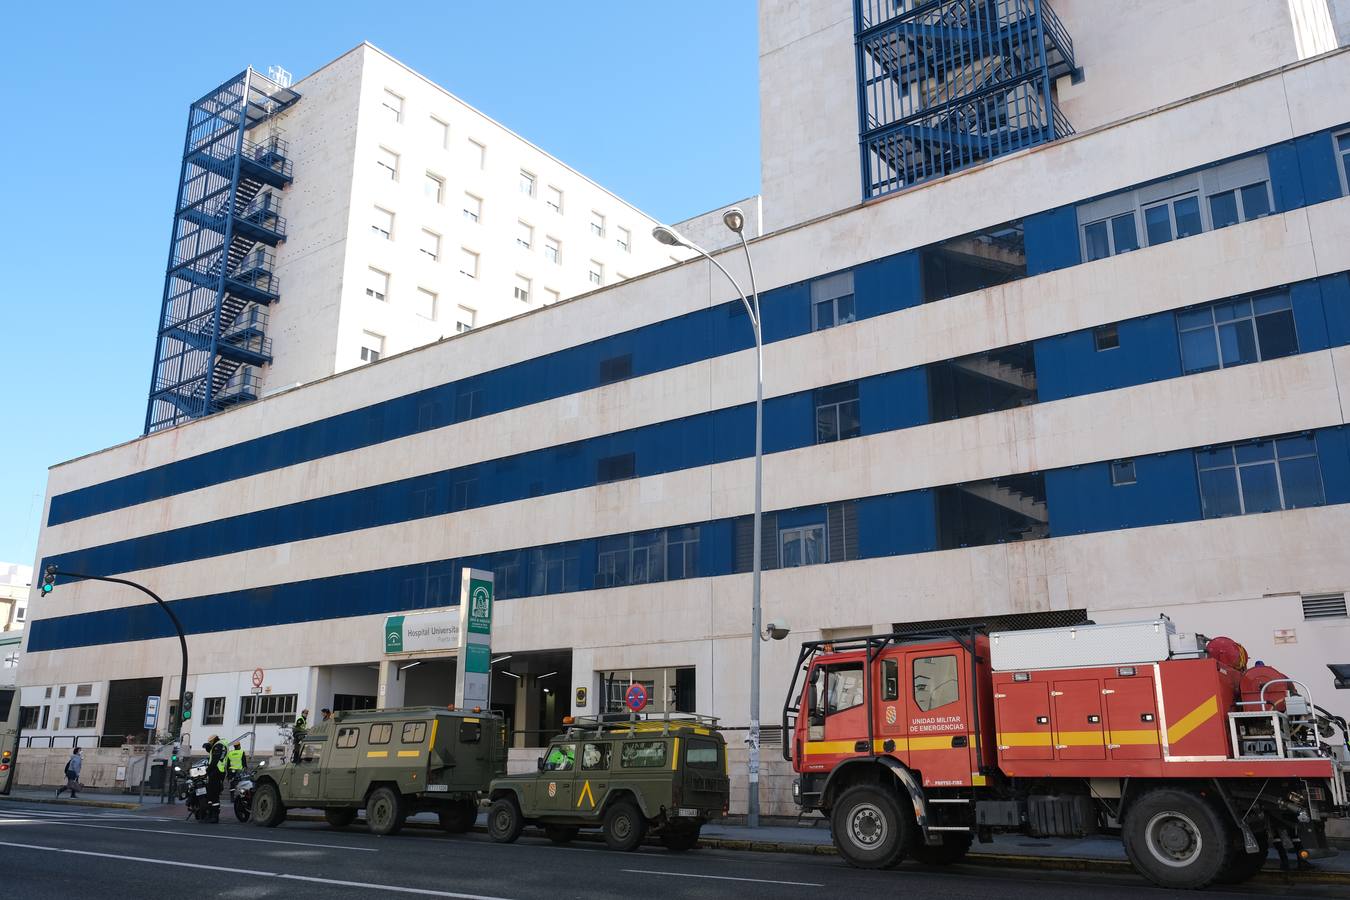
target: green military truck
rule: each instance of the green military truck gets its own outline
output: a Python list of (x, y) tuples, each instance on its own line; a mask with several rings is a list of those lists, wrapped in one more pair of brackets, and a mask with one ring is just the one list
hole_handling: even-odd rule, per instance
[(303, 736), (298, 760), (258, 769), (253, 804), (253, 822), (268, 828), (283, 823), (289, 808), (319, 808), (332, 828), (345, 828), (353, 823), (359, 810), (364, 809), (369, 830), (382, 836), (398, 833), (408, 815), (426, 811), (437, 812), (443, 829), (452, 833), (466, 833), (475, 823), (481, 797), (493, 778), (506, 772), (506, 733), (501, 715), (429, 707), (339, 712), (332, 720), (316, 724)]
[(600, 828), (607, 846), (615, 850), (634, 850), (652, 829), (667, 848), (679, 852), (696, 847), (702, 825), (725, 814), (729, 800), (729, 783), (725, 742), (713, 718), (680, 713), (640, 718), (602, 716), (568, 723), (565, 732), (552, 740), (535, 773), (497, 778), (490, 785), (489, 833), (494, 842), (515, 842), (526, 825), (540, 825), (553, 843), (567, 843), (583, 828)]

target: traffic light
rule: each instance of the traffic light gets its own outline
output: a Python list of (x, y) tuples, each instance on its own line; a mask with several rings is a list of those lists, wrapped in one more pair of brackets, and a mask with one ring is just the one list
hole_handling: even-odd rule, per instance
[(45, 571), (41, 586), (41, 594), (45, 596), (51, 593), (54, 589), (57, 570), (55, 565), (49, 565)]
[(184, 722), (190, 720), (192, 715), (193, 692), (188, 691), (183, 694), (183, 705), (182, 718)]

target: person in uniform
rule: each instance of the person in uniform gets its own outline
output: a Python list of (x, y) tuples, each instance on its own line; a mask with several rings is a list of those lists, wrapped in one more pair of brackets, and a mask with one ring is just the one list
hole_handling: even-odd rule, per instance
[(226, 755), (228, 774), (233, 777), (242, 772), (247, 767), (247, 757), (245, 751), (243, 751), (240, 742), (236, 741)]
[(214, 734), (203, 746), (208, 753), (207, 766), (207, 790), (206, 799), (208, 806), (208, 815), (206, 821), (210, 823), (218, 823), (220, 816), (220, 798), (225, 782), (227, 746)]
[(292, 729), (292, 733), (293, 747), (292, 752), (293, 762), (298, 763), (300, 759), (301, 747), (308, 729), (308, 716), (310, 711), (307, 708), (302, 710), (301, 714), (296, 719)]

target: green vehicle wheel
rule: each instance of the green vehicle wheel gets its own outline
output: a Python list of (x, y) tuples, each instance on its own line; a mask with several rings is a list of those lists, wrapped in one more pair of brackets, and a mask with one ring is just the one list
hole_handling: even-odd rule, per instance
[(397, 834), (404, 824), (404, 812), (402, 799), (396, 791), (388, 787), (377, 788), (371, 795), (366, 805), (366, 821), (371, 831), (377, 835), (386, 836)]
[(612, 805), (605, 813), (602, 830), (602, 834), (607, 845), (611, 850), (622, 851), (633, 851), (641, 844), (647, 829), (647, 822), (635, 804), (627, 800), (620, 800)]
[(268, 782), (259, 787), (255, 794), (253, 802), (252, 821), (257, 825), (265, 827), (275, 827), (285, 820), (286, 810), (281, 801), (279, 791), (275, 784)]
[(488, 814), (488, 829), (490, 838), (496, 843), (513, 843), (519, 838), (524, 826), (524, 819), (514, 798), (510, 797), (503, 797), (492, 804)]

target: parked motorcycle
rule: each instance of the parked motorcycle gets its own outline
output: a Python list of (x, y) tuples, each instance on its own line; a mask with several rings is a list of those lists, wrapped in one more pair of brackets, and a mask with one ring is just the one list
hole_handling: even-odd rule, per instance
[(252, 770), (246, 769), (230, 776), (229, 788), (235, 817), (240, 823), (245, 823), (250, 820), (252, 813), (252, 805), (254, 790), (254, 775)]
[(184, 802), (187, 810), (187, 818), (194, 818), (198, 821), (205, 821), (210, 813), (206, 799), (207, 787), (207, 759), (203, 757), (189, 763), (187, 777), (183, 777), (182, 765), (175, 766), (175, 772), (179, 780), (178, 799)]

